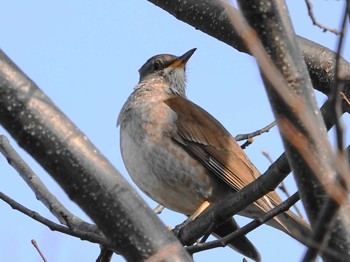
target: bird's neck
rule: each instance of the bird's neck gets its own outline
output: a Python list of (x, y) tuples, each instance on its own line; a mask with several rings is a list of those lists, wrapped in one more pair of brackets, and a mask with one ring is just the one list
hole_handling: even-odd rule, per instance
[(149, 92), (153, 93), (164, 92), (170, 95), (174, 95), (173, 94), (181, 96), (185, 98), (186, 98), (186, 92), (185, 94), (186, 86), (186, 82), (184, 78), (182, 79), (174, 77), (171, 79), (166, 79), (162, 77), (156, 77), (158, 78), (144, 79), (137, 84), (136, 88), (135, 86), (135, 91), (142, 92)]

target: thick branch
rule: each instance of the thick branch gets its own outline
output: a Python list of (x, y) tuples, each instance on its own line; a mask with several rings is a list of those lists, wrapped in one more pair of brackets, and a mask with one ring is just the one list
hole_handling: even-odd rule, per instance
[[(289, 162), (292, 166), (301, 197), (313, 228), (319, 229), (317, 222), (326, 200), (331, 191), (326, 188), (332, 184), (341, 192), (342, 188), (337, 182), (337, 169), (333, 160), (332, 151), (326, 135), (325, 128), (313, 96), (312, 85), (301, 57), (291, 24), (285, 3), (281, 1), (250, 0), (252, 1), (239, 1), (242, 10), (249, 24), (258, 35), (270, 59), (283, 77), (288, 80), (287, 87), (275, 84), (273, 79), (262, 65), (264, 61), (259, 57), (257, 57), (265, 82), (266, 89), (281, 132)], [(346, 229), (346, 225), (336, 213), (339, 202), (332, 211), (337, 219), (328, 246), (346, 257), (350, 251), (350, 245), (347, 229), (340, 232), (338, 228)], [(331, 201), (346, 201), (345, 193), (341, 199), (333, 199), (333, 195)], [(321, 225), (321, 232), (326, 232), (329, 228)], [(336, 244), (340, 238), (344, 241), (342, 245)], [(325, 260), (330, 261), (333, 259), (325, 256)]]
[[(175, 1), (147, 0), (170, 13), (178, 19), (231, 46), (241, 52), (249, 53), (243, 41), (232, 25), (231, 21), (224, 8), (225, 1), (219, 0), (181, 0)], [(335, 64), (336, 54), (329, 49), (303, 37), (297, 36), (297, 40), (307, 66), (314, 88), (327, 95), (329, 94), (334, 82)], [(339, 73), (346, 79), (350, 79), (350, 65), (345, 59), (341, 58), (339, 62)], [(350, 81), (345, 87), (344, 91), (347, 97), (350, 97)], [(343, 102), (344, 112), (350, 112), (350, 106)], [(230, 11), (234, 15), (240, 12), (231, 6)]]

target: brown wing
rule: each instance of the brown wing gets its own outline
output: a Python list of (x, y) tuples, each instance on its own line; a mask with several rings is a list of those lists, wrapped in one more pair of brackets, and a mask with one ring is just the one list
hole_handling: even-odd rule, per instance
[[(256, 179), (261, 174), (250, 161), (236, 141), (224, 127), (216, 119), (203, 109), (190, 101), (180, 96), (176, 96), (164, 102), (177, 114), (177, 130), (172, 134), (174, 139), (178, 142), (192, 155), (210, 170), (214, 174), (218, 176), (232, 188), (237, 191), (241, 189)], [(282, 202), (276, 192), (270, 192), (267, 197), (272, 202), (274, 206)], [(261, 207), (267, 211), (272, 206), (262, 199), (258, 200)]]

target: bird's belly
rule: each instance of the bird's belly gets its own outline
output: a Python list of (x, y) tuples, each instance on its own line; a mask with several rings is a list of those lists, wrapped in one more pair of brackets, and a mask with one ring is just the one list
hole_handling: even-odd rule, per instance
[(190, 216), (205, 200), (210, 200), (212, 196), (213, 188), (216, 184), (208, 172), (198, 161), (194, 159), (178, 145), (168, 137), (154, 141), (148, 137), (138, 139), (127, 128), (121, 132), (121, 150), (123, 159), (130, 176), (137, 186), (147, 195), (160, 204), (170, 209)]

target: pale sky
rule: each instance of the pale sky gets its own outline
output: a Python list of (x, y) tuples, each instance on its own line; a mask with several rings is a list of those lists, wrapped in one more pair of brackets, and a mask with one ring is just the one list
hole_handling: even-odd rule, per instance
[[(116, 127), (116, 119), (123, 104), (138, 81), (138, 70), (149, 57), (162, 53), (180, 55), (196, 46), (197, 50), (188, 63), (188, 97), (216, 117), (233, 135), (255, 131), (272, 122), (273, 118), (255, 62), (251, 56), (241, 53), (175, 18), (147, 1), (66, 1), (27, 1), (2, 1), (0, 21), (0, 47), (56, 104), (89, 138), (126, 178), (130, 180), (122, 162), (119, 150), (119, 131)], [(37, 241), (49, 262), (68, 261), (95, 261), (99, 253), (99, 246), (53, 231), (12, 209), (0, 200), (0, 209), (2, 220), (0, 227), (0, 261), (41, 261), (30, 242), (32, 238)], [(259, 250), (264, 261), (299, 261), (305, 250), (303, 246), (279, 231), (264, 226), (247, 235)], [(34, 195), (22, 180), (7, 164), (4, 158), (0, 155), (0, 190), (26, 206), (53, 220), (55, 219), (44, 206), (36, 200)], [(287, 4), (297, 33), (334, 50), (337, 43), (337, 37), (314, 26), (308, 16), (304, 1), (288, 0)], [(268, 168), (269, 162), (260, 152), (265, 149), (274, 160), (284, 151), (276, 128), (256, 139), (246, 152), (262, 173)], [(331, 27), (339, 28), (341, 11), (344, 1), (325, 1), (314, 1), (315, 15), (321, 23)], [(86, 216), (65, 194), (46, 172), (31, 159), (23, 150), (19, 149), (20, 153), (50, 189), (75, 214), (88, 220)], [(241, 261), (242, 256), (228, 248), (221, 248), (194, 255), (195, 261)], [(173, 226), (182, 222), (186, 217), (167, 210), (160, 216), (166, 225)], [(289, 190), (294, 193), (293, 176), (288, 176), (287, 183)], [(324, 95), (317, 95), (319, 106), (325, 101)], [(143, 195), (148, 204), (153, 208), (156, 204)], [(348, 47), (343, 55), (350, 62), (350, 56)], [(119, 256), (114, 254), (113, 261), (125, 261)], [(350, 123), (348, 116), (343, 118), (348, 128)], [(242, 226), (247, 220), (239, 218)], [(1, 127), (0, 134), (8, 134)], [(329, 135), (332, 142), (335, 136)], [(347, 134), (347, 146), (350, 139)], [(12, 145), (17, 144), (11, 139)]]

